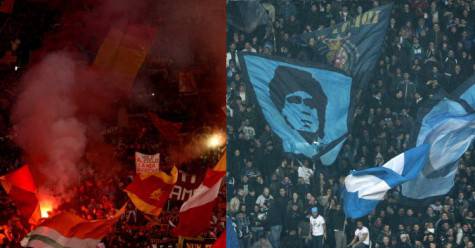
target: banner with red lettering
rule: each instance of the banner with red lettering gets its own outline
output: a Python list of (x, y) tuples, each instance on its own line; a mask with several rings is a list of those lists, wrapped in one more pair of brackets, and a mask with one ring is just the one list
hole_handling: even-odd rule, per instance
[(139, 174), (152, 174), (157, 173), (159, 172), (160, 162), (160, 155), (159, 153), (151, 155), (143, 154), (139, 152), (135, 152), (136, 173)]

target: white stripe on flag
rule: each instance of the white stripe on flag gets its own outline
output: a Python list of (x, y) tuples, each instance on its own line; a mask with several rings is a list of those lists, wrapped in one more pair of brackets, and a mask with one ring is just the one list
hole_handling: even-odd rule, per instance
[(192, 197), (191, 197), (185, 202), (183, 204), (179, 212), (183, 212), (191, 208), (195, 208), (206, 204), (216, 199), (219, 192), (219, 189), (221, 184), (222, 178), (219, 181), (210, 188), (209, 188), (203, 184), (200, 185), (195, 191)]
[(375, 176), (371, 175), (358, 176), (354, 176), (350, 174), (350, 175), (345, 178), (345, 187), (348, 192), (358, 192), (358, 197), (368, 200), (382, 200), (385, 194), (391, 187), (383, 180)]
[(404, 154), (406, 153), (401, 153), (384, 164), (382, 167), (384, 167), (394, 171), (395, 172), (401, 176), (405, 165), (404, 161), (405, 157)]
[[(82, 239), (74, 237), (66, 237), (54, 229), (47, 227), (43, 226), (39, 226), (28, 235), (29, 237), (33, 237), (36, 235), (43, 236), (55, 241), (57, 243), (62, 246), (78, 248), (95, 248), (100, 241), (95, 239), (88, 238), (86, 239)], [(56, 246), (51, 246), (44, 242), (39, 239), (35, 239), (28, 242), (26, 247), (40, 248), (47, 247), (54, 247)]]

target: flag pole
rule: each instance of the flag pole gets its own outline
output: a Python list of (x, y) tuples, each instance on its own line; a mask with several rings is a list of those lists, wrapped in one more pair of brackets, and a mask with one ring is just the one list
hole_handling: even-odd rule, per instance
[(177, 247), (179, 248), (183, 248), (184, 240), (185, 239), (181, 236), (178, 237), (178, 242)]

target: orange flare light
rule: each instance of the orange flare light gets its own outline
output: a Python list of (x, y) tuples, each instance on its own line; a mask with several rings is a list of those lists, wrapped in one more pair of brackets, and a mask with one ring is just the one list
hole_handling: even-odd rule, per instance
[(50, 214), (53, 209), (53, 203), (51, 201), (47, 200), (42, 200), (44, 201), (40, 201), (40, 210), (41, 218), (48, 218)]
[(206, 142), (208, 147), (213, 149), (222, 146), (225, 142), (225, 136), (221, 133), (214, 133), (208, 137), (207, 142)]

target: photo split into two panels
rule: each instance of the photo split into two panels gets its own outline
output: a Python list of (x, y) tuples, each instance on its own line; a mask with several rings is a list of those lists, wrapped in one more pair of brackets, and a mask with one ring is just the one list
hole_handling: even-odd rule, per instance
[(1, 117), (0, 216), (0, 247), (68, 247), (72, 248), (119, 247), (210, 247), (220, 242), (225, 245), (226, 186), (224, 177), (226, 172), (225, 93), (225, 2), (211, 0), (195, 1), (188, 0), (172, 1), (89, 0), (82, 1), (0, 0), (0, 47)]

